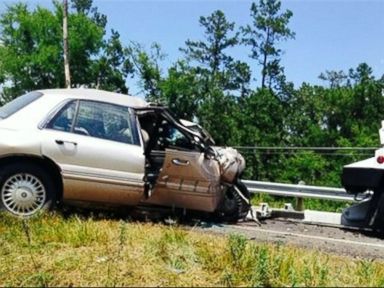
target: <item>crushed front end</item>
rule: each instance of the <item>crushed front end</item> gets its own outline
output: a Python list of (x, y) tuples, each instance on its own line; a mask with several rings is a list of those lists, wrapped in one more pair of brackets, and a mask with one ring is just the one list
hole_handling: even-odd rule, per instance
[(214, 158), (218, 161), (220, 169), (221, 184), (223, 196), (222, 200), (217, 210), (217, 215), (222, 219), (228, 221), (237, 221), (246, 217), (251, 207), (250, 200), (250, 195), (248, 190), (244, 184), (242, 183), (240, 178), (245, 168), (245, 162), (244, 158), (237, 150), (230, 147), (212, 147), (215, 153)]

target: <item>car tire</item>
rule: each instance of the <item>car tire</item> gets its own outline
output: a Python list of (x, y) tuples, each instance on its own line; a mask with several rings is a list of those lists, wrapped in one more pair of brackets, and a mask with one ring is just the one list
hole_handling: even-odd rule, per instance
[(236, 184), (228, 188), (225, 192), (223, 200), (217, 212), (216, 213), (220, 221), (235, 223), (239, 220), (245, 218), (249, 211), (250, 207), (249, 203), (246, 202), (239, 194), (236, 190), (236, 188), (240, 191), (245, 198), (250, 199), (250, 194), (246, 186), (239, 179)]
[(3, 166), (0, 170), (0, 208), (8, 212), (13, 215), (21, 217), (29, 217), (51, 208), (55, 202), (55, 187), (52, 178), (46, 170), (41, 166), (29, 163), (19, 162)]

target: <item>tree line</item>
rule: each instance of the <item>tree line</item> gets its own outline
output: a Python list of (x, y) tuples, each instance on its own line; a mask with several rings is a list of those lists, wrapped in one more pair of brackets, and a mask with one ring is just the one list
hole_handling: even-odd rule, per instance
[[(239, 27), (220, 10), (214, 11), (209, 15), (199, 17), (198, 22), (202, 32), (200, 39), (187, 39), (180, 49), (182, 56), (163, 72), (161, 62), (166, 56), (157, 42), (147, 49), (137, 42), (123, 43), (117, 30), (106, 32), (107, 18), (93, 4), (92, 0), (71, 0), (68, 18), (68, 41), (72, 86), (85, 86), (128, 94), (127, 77), (138, 77), (141, 90), (147, 100), (167, 105), (178, 117), (198, 122), (211, 133), (218, 145), (239, 146), (247, 161), (246, 178), (297, 183), (300, 179), (309, 184), (330, 185), (340, 185), (339, 175), (343, 165), (369, 156), (370, 151), (365, 152), (350, 150), (297, 150), (292, 147), (375, 147), (379, 145), (378, 131), (384, 110), (384, 76), (376, 80), (368, 64), (363, 63), (346, 71), (324, 71), (319, 76), (325, 85), (312, 85), (305, 82), (296, 88), (286, 77), (281, 62), (282, 57), (281, 42), (294, 41), (295, 33), (288, 27), (293, 14), (290, 10), (283, 10), (279, 0), (262, 0), (252, 3), (249, 12), (249, 24)], [(1, 88), (0, 105), (28, 91), (39, 89), (65, 87), (63, 60), (62, 27), (63, 5), (54, 0), (52, 10), (41, 6), (31, 9), (24, 3), (11, 4), (0, 17), (0, 82)], [(239, 45), (247, 46), (249, 53), (249, 63), (231, 57), (231, 49)], [(249, 64), (253, 61), (259, 67), (260, 73), (252, 72)], [(261, 84), (252, 90), (251, 85), (256, 77)], [(280, 150), (273, 147), (289, 147), (293, 149)]]

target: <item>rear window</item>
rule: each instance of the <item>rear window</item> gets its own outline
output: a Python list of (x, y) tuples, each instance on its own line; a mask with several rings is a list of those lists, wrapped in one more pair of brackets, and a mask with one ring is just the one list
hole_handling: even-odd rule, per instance
[(3, 119), (8, 117), (20, 110), (39, 98), (44, 94), (40, 92), (31, 92), (18, 97), (10, 102), (1, 107), (0, 108), (0, 119)]

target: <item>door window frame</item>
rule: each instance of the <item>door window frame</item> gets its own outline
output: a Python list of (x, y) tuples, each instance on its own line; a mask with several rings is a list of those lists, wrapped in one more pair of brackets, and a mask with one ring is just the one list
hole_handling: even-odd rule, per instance
[[(135, 108), (134, 110), (140, 112), (151, 112), (158, 115), (168, 122), (172, 126), (178, 130), (182, 134), (192, 142), (195, 142), (196, 150), (190, 149), (178, 149), (181, 151), (198, 151), (203, 153), (207, 147), (210, 147), (199, 134), (185, 126), (176, 119), (168, 109), (162, 106), (154, 106), (152, 107)], [(145, 148), (144, 153), (146, 157), (150, 157), (151, 151), (157, 151), (165, 153), (165, 150), (158, 150), (154, 149), (155, 147), (155, 142), (158, 140), (159, 134), (158, 128), (159, 129), (161, 125), (158, 121), (155, 125), (155, 129), (154, 134), (156, 135), (151, 135), (148, 145)], [(200, 144), (196, 143), (196, 138), (199, 139)], [(139, 126), (139, 120), (137, 120)], [(173, 150), (178, 150), (177, 148)]]
[[(50, 112), (46, 118), (39, 124), (39, 129), (47, 129), (81, 136), (90, 137), (107, 141), (111, 141), (115, 143), (118, 143), (130, 145), (141, 146), (138, 128), (138, 121), (135, 114), (134, 109), (128, 106), (121, 105), (109, 102), (95, 100), (83, 99), (67, 99), (62, 102)], [(128, 143), (105, 138), (88, 135), (84, 135), (80, 134), (74, 132), (75, 124), (77, 123), (81, 102), (89, 103), (104, 104), (109, 105), (126, 108), (129, 116), (127, 119), (129, 122), (131, 128), (132, 138), (132, 143)], [(64, 131), (55, 129), (48, 126), (60, 116), (62, 112), (70, 106), (74, 101), (76, 104), (75, 113), (72, 121), (70, 131)]]

